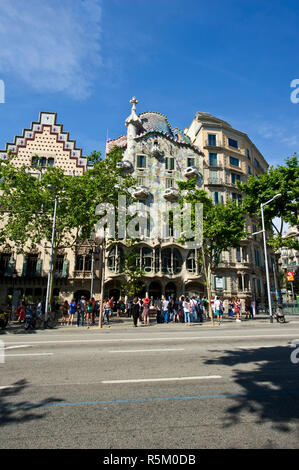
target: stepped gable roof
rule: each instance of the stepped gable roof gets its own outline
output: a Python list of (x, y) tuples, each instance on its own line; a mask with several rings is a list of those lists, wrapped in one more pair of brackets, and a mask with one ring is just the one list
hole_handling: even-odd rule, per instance
[(69, 133), (64, 131), (63, 130), (63, 125), (56, 123), (57, 113), (49, 112), (40, 112), (38, 121), (32, 122), (30, 128), (23, 129), (23, 133), (19, 136), (15, 136), (14, 141), (6, 144), (5, 150), (0, 150), (0, 159), (7, 160), (9, 151), (11, 151), (13, 155), (18, 155), (19, 148), (25, 148), (28, 141), (34, 141), (36, 135), (42, 134), (45, 128), (50, 128), (50, 134), (54, 136), (56, 141), (62, 144), (63, 150), (68, 152), (70, 159), (75, 159), (77, 168), (86, 169), (87, 162), (87, 158), (82, 155), (82, 149), (76, 147), (76, 141), (69, 138)]

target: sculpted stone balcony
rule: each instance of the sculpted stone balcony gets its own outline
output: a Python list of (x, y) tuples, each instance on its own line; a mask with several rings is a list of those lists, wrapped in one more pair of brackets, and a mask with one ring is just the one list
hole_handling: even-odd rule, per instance
[(168, 189), (164, 190), (163, 195), (164, 198), (171, 201), (177, 200), (179, 196), (177, 189), (170, 187), (172, 188), (166, 188)]
[(143, 200), (147, 199), (147, 198), (150, 194), (150, 193), (149, 189), (142, 185), (141, 186), (137, 186), (133, 191), (133, 197), (137, 198), (138, 199)]
[(152, 147), (151, 150), (151, 155), (159, 159), (164, 155), (164, 153), (160, 148), (158, 144), (158, 143), (155, 142)]
[(185, 177), (190, 178), (194, 176), (197, 176), (199, 173), (197, 168), (193, 166), (188, 167), (184, 172), (184, 175)]
[(119, 169), (123, 171), (129, 171), (133, 170), (133, 166), (131, 162), (127, 160), (123, 160), (125, 161), (118, 162), (116, 166)]

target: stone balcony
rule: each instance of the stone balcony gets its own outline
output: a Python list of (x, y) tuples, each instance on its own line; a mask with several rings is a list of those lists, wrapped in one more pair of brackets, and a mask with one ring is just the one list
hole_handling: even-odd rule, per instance
[(149, 198), (150, 193), (149, 189), (142, 185), (140, 186), (135, 187), (132, 193), (133, 197), (138, 199), (143, 200), (147, 199), (148, 196)]
[(165, 189), (163, 193), (163, 197), (167, 200), (173, 201), (178, 199), (179, 195), (177, 189), (170, 187), (172, 188), (169, 188)]
[(191, 166), (187, 168), (184, 172), (184, 176), (188, 178), (190, 178), (194, 176), (197, 176), (199, 173), (197, 167), (193, 166)]

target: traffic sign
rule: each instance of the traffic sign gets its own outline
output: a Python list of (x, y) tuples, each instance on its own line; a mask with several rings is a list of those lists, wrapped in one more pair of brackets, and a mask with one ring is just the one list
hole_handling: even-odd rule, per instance
[(287, 280), (290, 281), (294, 281), (294, 273), (290, 271), (288, 271), (287, 274)]

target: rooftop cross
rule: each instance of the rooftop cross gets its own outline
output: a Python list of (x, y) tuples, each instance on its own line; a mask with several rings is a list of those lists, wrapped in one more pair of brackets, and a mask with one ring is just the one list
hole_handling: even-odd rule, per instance
[(132, 100), (131, 98), (130, 102), (132, 105), (132, 111), (135, 111), (136, 113), (136, 104), (138, 104), (138, 99), (137, 101), (136, 97), (132, 97)]

